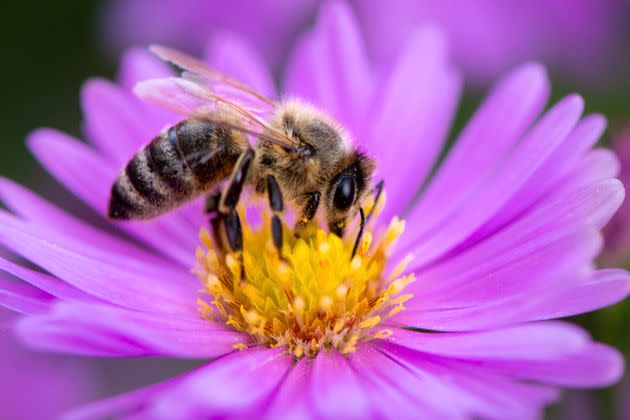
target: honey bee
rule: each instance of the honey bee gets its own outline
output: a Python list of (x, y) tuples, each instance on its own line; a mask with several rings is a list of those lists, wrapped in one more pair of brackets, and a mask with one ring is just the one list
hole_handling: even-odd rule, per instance
[[(320, 110), (300, 100), (273, 101), (234, 79), (181, 52), (155, 45), (151, 50), (162, 59), (182, 69), (182, 76), (140, 82), (135, 91), (142, 98), (189, 117), (158, 135), (129, 161), (112, 186), (109, 204), (109, 216), (113, 219), (149, 219), (160, 215), (203, 194), (208, 194), (205, 211), (217, 213), (213, 227), (223, 227), (223, 237), (234, 253), (242, 250), (241, 222), (235, 209), (244, 186), (250, 184), (259, 195), (267, 194), (272, 212), (272, 240), (279, 251), (282, 246), (282, 223), (280, 218), (285, 202), (297, 211), (296, 236), (320, 211), (332, 232), (341, 237), (351, 218), (360, 213), (360, 231), (355, 241), (354, 256), (366, 218), (362, 205), (367, 195), (377, 188), (379, 197), (382, 183), (373, 189), (371, 178), (375, 170), (375, 161), (352, 146), (348, 133), (337, 122)], [(210, 195), (224, 180), (226, 185), (222, 192)]]

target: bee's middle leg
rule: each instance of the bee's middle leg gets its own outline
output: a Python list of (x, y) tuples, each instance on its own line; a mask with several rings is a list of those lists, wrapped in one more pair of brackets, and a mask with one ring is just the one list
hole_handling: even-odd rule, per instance
[(247, 174), (255, 156), (254, 149), (248, 148), (239, 158), (234, 168), (227, 186), (221, 195), (218, 204), (217, 211), (225, 229), (225, 235), (229, 246), (232, 252), (239, 253), (243, 251), (243, 243), (241, 222), (236, 207), (240, 198), (244, 184), (247, 178)]
[(281, 191), (276, 179), (272, 174), (267, 177), (267, 189), (270, 207), (273, 213), (271, 221), (271, 230), (273, 243), (281, 257), (282, 254), (283, 234), (282, 223), (280, 215), (283, 210), (283, 200)]

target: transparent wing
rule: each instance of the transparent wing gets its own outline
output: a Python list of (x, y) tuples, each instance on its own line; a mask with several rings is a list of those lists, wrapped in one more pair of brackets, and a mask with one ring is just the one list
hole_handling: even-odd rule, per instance
[(189, 80), (175, 77), (148, 80), (138, 83), (135, 88), (135, 93), (141, 98), (146, 101), (187, 116), (204, 118), (222, 127), (234, 129), (254, 136), (288, 148), (299, 146), (298, 142), (271, 126), (266, 122), (272, 115), (275, 109), (255, 109), (235, 102), (230, 98), (216, 94), (208, 87)]
[(182, 77), (193, 81), (200, 84), (206, 84), (216, 94), (234, 99), (238, 102), (246, 106), (263, 107), (275, 108), (275, 101), (261, 94), (245, 84), (209, 66), (204, 62), (183, 52), (163, 46), (157, 45), (153, 45), (149, 49), (164, 61), (171, 63), (183, 70)]
[(162, 59), (176, 65), (184, 70), (181, 77), (149, 80), (140, 83), (135, 87), (136, 94), (145, 100), (184, 115), (202, 117), (212, 121), (217, 125), (241, 131), (260, 139), (264, 139), (288, 148), (295, 147), (300, 143), (267, 124), (277, 107), (276, 102), (242, 83), (208, 66), (203, 62), (182, 52), (162, 46), (152, 46), (151, 50)]

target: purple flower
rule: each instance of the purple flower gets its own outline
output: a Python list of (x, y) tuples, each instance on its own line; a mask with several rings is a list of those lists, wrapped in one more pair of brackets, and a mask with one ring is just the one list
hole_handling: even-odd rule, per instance
[[(630, 208), (627, 201), (625, 201), (605, 229), (604, 232), (606, 240), (605, 244), (605, 248), (601, 255), (601, 259), (603, 263), (609, 266), (616, 265), (626, 265), (630, 260)], [(619, 158), (619, 179), (625, 184), (630, 182), (630, 128), (626, 128), (613, 137), (613, 148), (616, 154)]]
[[(12, 335), (11, 326), (15, 316), (5, 309), (0, 309), (0, 390), (0, 404), (3, 418), (12, 419), (46, 419), (55, 418), (71, 407), (97, 397), (99, 393), (99, 379), (96, 370), (85, 361), (75, 360), (62, 356), (38, 353), (25, 349)], [(3, 286), (0, 295), (4, 305), (11, 299), (10, 290)], [(23, 286), (17, 283), (16, 288)], [(3, 283), (9, 280), (3, 279)]]
[(292, 38), (313, 14), (317, 0), (259, 0), (255, 1), (239, 0), (224, 1), (210, 0), (115, 0), (108, 3), (104, 11), (103, 30), (104, 42), (108, 48), (116, 53), (130, 46), (143, 45), (157, 42), (182, 48), (189, 51), (202, 52), (209, 41), (222, 42), (221, 34), (226, 31), (236, 31), (250, 42), (272, 63), (278, 64), (290, 46)]
[(387, 2), (354, 2), (367, 37), (370, 52), (378, 59), (386, 62), (397, 54), (398, 48), (419, 23), (433, 22), (441, 25), (447, 33), (452, 44), (455, 62), (464, 69), (466, 76), (476, 81), (486, 83), (524, 60), (541, 60), (561, 72), (588, 80), (606, 82), (616, 70), (624, 56), (624, 26), (622, 2), (593, 0), (530, 2), (509, 2), (498, 0), (484, 0), (473, 3), (455, 0), (396, 0)]
[[(11, 264), (10, 271), (28, 283), (13, 291), (12, 309), (24, 313), (16, 332), (33, 347), (68, 353), (108, 357), (158, 356), (209, 360), (194, 371), (152, 386), (83, 407), (73, 415), (90, 418), (112, 415), (179, 418), (261, 415), (268, 417), (455, 417), (533, 417), (558, 397), (560, 387), (600, 387), (618, 381), (624, 364), (617, 350), (592, 341), (583, 329), (554, 319), (598, 309), (624, 298), (630, 290), (630, 279), (624, 270), (596, 268), (592, 262), (602, 246), (600, 231), (622, 202), (624, 194), (612, 152), (592, 148), (606, 125), (601, 115), (582, 115), (583, 102), (578, 95), (568, 96), (543, 113), (550, 92), (546, 74), (538, 64), (525, 64), (500, 81), (488, 95), (433, 175), (432, 169), (444, 144), (457, 104), (462, 81), (450, 62), (444, 36), (433, 27), (418, 28), (403, 45), (393, 65), (386, 71), (370, 65), (355, 19), (343, 3), (324, 6), (314, 29), (300, 41), (287, 69), (283, 94), (310, 100), (343, 123), (362, 148), (379, 162), (378, 175), (386, 179), (387, 205), (365, 235), (357, 257), (349, 261), (352, 238), (341, 239), (318, 230), (307, 242), (286, 235), (284, 266), (271, 250), (267, 228), (245, 224), (245, 282), (239, 282), (239, 262), (220, 254), (204, 230), (198, 241), (198, 229), (206, 224), (199, 201), (151, 222), (117, 224), (114, 232), (95, 227), (63, 211), (10, 181), (1, 181), (0, 198), (13, 213), (0, 212), (0, 240), (7, 249), (39, 267), (42, 271)], [(37, 130), (28, 140), (30, 148), (52, 175), (100, 215), (106, 214), (110, 186), (124, 163), (160, 130), (183, 117), (144, 104), (130, 93), (136, 81), (169, 75), (167, 67), (139, 49), (125, 55), (118, 85), (98, 79), (87, 83), (81, 95), (89, 146), (52, 129)], [(259, 90), (270, 91), (274, 85), (255, 49), (242, 41), (217, 45), (208, 60), (224, 71), (232, 73)]]

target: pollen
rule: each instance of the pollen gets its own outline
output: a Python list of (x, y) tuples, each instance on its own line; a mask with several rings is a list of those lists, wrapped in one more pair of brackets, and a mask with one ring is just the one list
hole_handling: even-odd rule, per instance
[[(318, 228), (310, 229), (310, 236), (297, 238), (285, 228), (281, 256), (273, 246), (267, 214), (263, 214), (263, 222), (258, 228), (243, 222), (243, 252), (239, 255), (221, 251), (209, 233), (203, 228), (200, 233), (201, 244), (197, 250), (197, 265), (195, 271), (202, 284), (201, 295), (198, 301), (200, 312), (205, 319), (223, 323), (250, 336), (253, 343), (270, 347), (284, 347), (294, 358), (313, 357), (320, 351), (333, 348), (345, 354), (355, 351), (358, 343), (395, 334), (388, 326), (388, 319), (405, 308), (403, 304), (413, 296), (403, 291), (414, 279), (413, 275), (402, 275), (410, 257), (406, 258), (392, 270), (386, 271), (389, 256), (396, 240), (404, 231), (404, 221), (394, 218), (387, 228), (375, 232), (369, 225), (363, 236), (356, 255), (351, 259), (356, 229), (342, 238)], [(249, 344), (240, 342), (235, 348), (244, 350)]]

